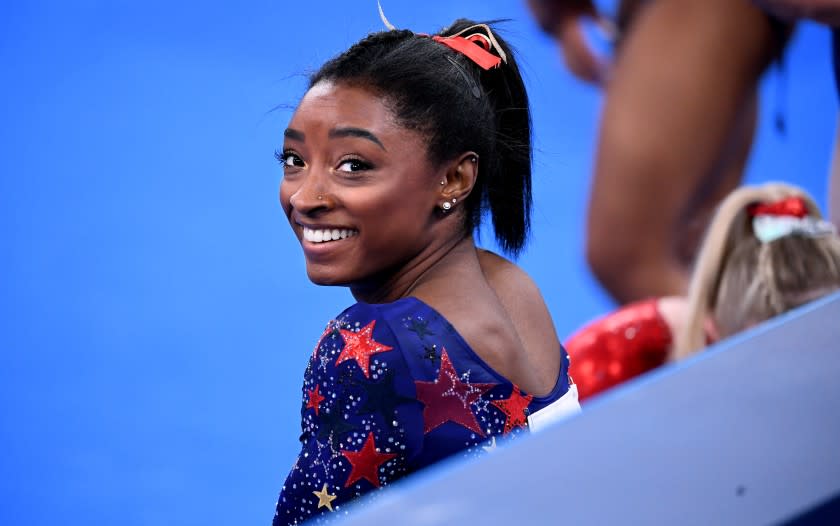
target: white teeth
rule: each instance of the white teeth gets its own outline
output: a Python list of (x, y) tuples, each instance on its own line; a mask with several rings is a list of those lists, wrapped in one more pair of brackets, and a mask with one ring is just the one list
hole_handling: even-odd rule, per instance
[(333, 241), (357, 235), (358, 231), (350, 229), (319, 229), (315, 230), (304, 227), (303, 230), (303, 236), (305, 240), (315, 243), (319, 243)]

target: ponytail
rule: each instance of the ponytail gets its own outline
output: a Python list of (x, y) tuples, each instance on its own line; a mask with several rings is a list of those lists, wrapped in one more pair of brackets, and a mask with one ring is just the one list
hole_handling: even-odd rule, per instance
[[(525, 245), (529, 233), (532, 202), (531, 175), (532, 154), (530, 108), (526, 89), (511, 47), (496, 33), (492, 34), (507, 60), (498, 67), (484, 71), (474, 67), (470, 68), (479, 76), (483, 92), (488, 99), (493, 113), (494, 133), (490, 155), (480, 157), (479, 164), (480, 179), (475, 190), (480, 203), (472, 208), (473, 212), (472, 222), (476, 227), (480, 222), (482, 212), (489, 207), (497, 243), (508, 253), (517, 254)], [(458, 20), (450, 27), (440, 32), (441, 36), (454, 35), (476, 24), (468, 20)]]
[[(838, 246), (828, 254), (829, 271), (827, 276), (821, 276), (818, 281), (840, 284), (840, 274), (829, 270), (839, 266), (833, 260), (840, 261), (840, 240), (835, 236), (828, 240), (790, 236), (768, 243), (763, 243), (756, 238), (747, 209), (751, 204), (771, 202), (794, 196), (802, 197), (811, 216), (822, 217), (814, 201), (799, 188), (783, 183), (769, 183), (762, 186), (737, 188), (720, 204), (708, 228), (698, 256), (689, 286), (687, 316), (686, 322), (676, 335), (673, 359), (681, 359), (705, 347), (707, 339), (704, 327), (709, 317), (713, 317), (721, 328), (722, 337), (731, 334), (793, 307), (792, 295), (803, 296), (811, 289), (821, 286), (805, 268), (796, 268), (803, 259), (815, 261), (821, 265), (824, 258), (822, 246), (825, 242)], [(792, 274), (797, 278), (796, 291), (786, 291), (781, 289), (782, 275)], [(792, 244), (798, 245), (791, 255), (779, 258), (778, 254)]]

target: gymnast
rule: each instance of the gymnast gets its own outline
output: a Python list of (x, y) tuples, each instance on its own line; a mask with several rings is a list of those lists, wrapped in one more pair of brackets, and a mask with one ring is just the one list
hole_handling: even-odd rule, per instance
[(510, 46), (487, 25), (462, 19), (432, 36), (394, 29), (369, 35), (318, 69), (285, 130), (283, 150), (276, 153), (285, 173), (279, 190), (281, 206), (302, 247), (308, 278), (316, 284), (348, 287), (357, 302), (330, 320), (316, 343), (304, 375), (302, 393), (300, 451), (279, 496), (273, 524), (295, 524), (309, 519), (324, 520), (333, 512), (346, 512), (345, 503), (445, 458), (479, 456), (496, 446), (496, 437), (515, 438), (554, 416), (578, 408), (576, 391), (568, 376), (568, 359), (538, 288), (525, 272), (504, 257), (478, 248), (472, 234), (489, 215), (498, 245), (513, 257), (524, 248), (529, 232), (531, 204), (531, 129), (527, 94)]
[(582, 400), (670, 361), (680, 360), (702, 350), (706, 345), (732, 335), (803, 304), (840, 289), (840, 239), (834, 226), (823, 219), (815, 202), (800, 188), (780, 183), (771, 183), (761, 186), (745, 186), (734, 191), (721, 203), (709, 226), (692, 275), (688, 296), (654, 298), (633, 303), (588, 325), (567, 340), (566, 344), (571, 360), (571, 372)]

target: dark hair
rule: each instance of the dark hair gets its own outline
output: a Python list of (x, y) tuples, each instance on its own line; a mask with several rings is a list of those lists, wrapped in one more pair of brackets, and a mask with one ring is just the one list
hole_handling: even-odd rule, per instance
[[(465, 232), (479, 228), (484, 210), (490, 210), (496, 239), (505, 251), (515, 255), (524, 247), (529, 232), (531, 207), (531, 124), (527, 94), (511, 49), (494, 31), (493, 35), (508, 58), (496, 68), (485, 71), (464, 55), (428, 37), (405, 30), (393, 30), (371, 34), (325, 64), (310, 78), (310, 87), (321, 81), (358, 85), (382, 95), (401, 124), (428, 137), (428, 154), (431, 161), (437, 163), (453, 159), (464, 152), (473, 151), (479, 155), (478, 179), (472, 192), (465, 202)], [(460, 19), (436, 34), (444, 37), (453, 35), (478, 23), (470, 20)], [(476, 28), (476, 32), (486, 33), (486, 29)]]

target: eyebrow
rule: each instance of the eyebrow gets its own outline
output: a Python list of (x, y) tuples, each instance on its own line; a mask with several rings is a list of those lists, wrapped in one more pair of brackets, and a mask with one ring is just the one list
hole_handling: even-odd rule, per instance
[(372, 133), (362, 128), (348, 127), (341, 128), (331, 129), (328, 135), (331, 138), (356, 137), (363, 138), (375, 143), (383, 150), (387, 151), (381, 141)]
[(303, 132), (291, 128), (287, 128), (284, 132), (284, 137), (301, 142), (305, 142), (305, 136)]

